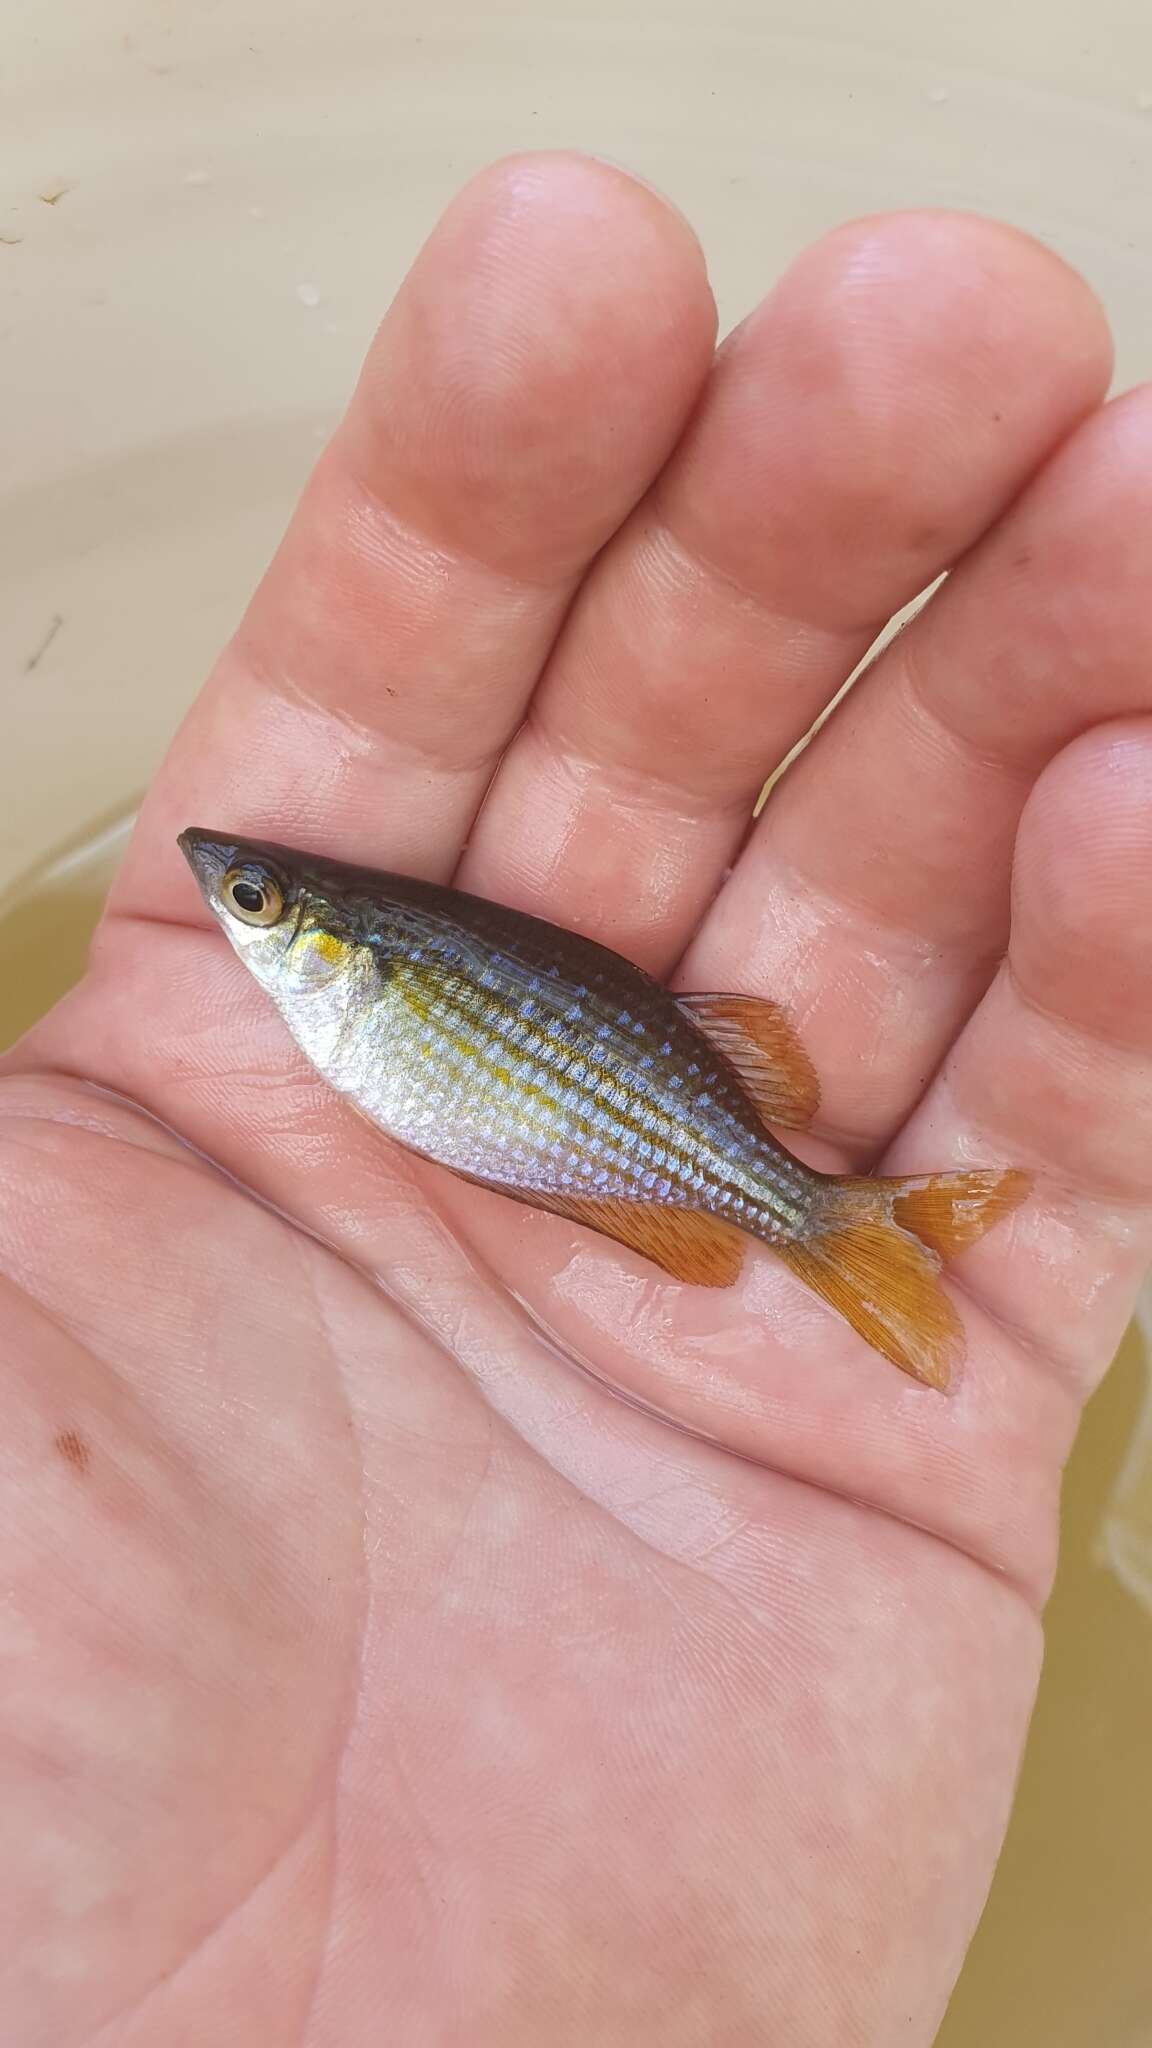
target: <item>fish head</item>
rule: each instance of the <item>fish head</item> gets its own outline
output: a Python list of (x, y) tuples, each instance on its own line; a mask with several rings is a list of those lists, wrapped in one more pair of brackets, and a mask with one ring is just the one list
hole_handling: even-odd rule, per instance
[(195, 876), (204, 899), (235, 950), (260, 984), (278, 1001), (319, 991), (336, 996), (343, 984), (351, 995), (371, 960), (361, 918), (340, 888), (336, 868), (275, 844), (190, 827), (179, 835), (179, 844)]

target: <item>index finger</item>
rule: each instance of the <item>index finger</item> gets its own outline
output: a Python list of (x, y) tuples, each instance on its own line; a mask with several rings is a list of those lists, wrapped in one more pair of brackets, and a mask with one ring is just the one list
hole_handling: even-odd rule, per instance
[(454, 202), (419, 256), (378, 333), (347, 415), (322, 459), (242, 626), (190, 716), (147, 802), (113, 909), (176, 916), (193, 909), (174, 834), (194, 816), (431, 876), (450, 872), (500, 752), (516, 725), (584, 568), (627, 514), (673, 446), (711, 361), (715, 314), (698, 243), (676, 210), (622, 172), (576, 155), (515, 157), (480, 175)]

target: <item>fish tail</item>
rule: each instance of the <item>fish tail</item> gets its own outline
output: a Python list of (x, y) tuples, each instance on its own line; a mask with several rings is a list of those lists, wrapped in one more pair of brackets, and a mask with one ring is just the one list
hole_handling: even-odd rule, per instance
[(806, 1236), (776, 1250), (793, 1272), (842, 1315), (863, 1338), (890, 1361), (923, 1383), (943, 1389), (964, 1350), (962, 1323), (938, 1279), (942, 1263), (976, 1241), (1026, 1197), (1031, 1176), (1014, 1170), (979, 1169), (890, 1179), (829, 1178)]

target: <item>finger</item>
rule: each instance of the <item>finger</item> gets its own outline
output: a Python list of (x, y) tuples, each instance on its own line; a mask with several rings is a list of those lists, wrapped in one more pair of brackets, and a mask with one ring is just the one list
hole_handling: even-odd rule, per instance
[(1115, 1353), (1152, 1252), (1152, 718), (1097, 729), (1068, 746), (1042, 776), (1023, 816), (1016, 858), (1010, 949), (1004, 966), (891, 1155), (892, 1171), (930, 1159), (933, 1167), (989, 1157), (1036, 1170), (1036, 1196), (1012, 1223), (969, 1253), (959, 1270), (983, 1303), (1085, 1392)]
[(582, 569), (624, 518), (675, 440), (710, 360), (715, 320), (699, 247), (681, 217), (645, 187), (597, 161), (563, 155), (516, 158), (484, 173), (454, 203), (417, 260), (376, 338), (346, 419), (322, 459), (245, 622), (186, 726), (149, 802), (119, 904), (184, 910), (191, 900), (171, 836), (197, 816), (428, 874), (450, 870), (499, 752), (517, 723)]
[(846, 677), (887, 618), (975, 541), (1107, 385), (1110, 349), (1101, 313), (1086, 286), (1050, 253), (1013, 231), (967, 216), (906, 213), (855, 224), (829, 236), (804, 256), (723, 349), (692, 425), (666, 470), (589, 577), (477, 824), (461, 874), (467, 885), (590, 930), (657, 969), (676, 956), (745, 832), (758, 788)]
[(1106, 408), (1081, 427), (1011, 512), (880, 659), (781, 782), (683, 973), (697, 985), (765, 988), (793, 1003), (822, 1081), (824, 1128), (867, 1157), (899, 1127), (993, 975), (1007, 940), (1012, 846), (1023, 805), (1043, 764), (1089, 723), (1152, 710), (1152, 640), (1147, 601), (1147, 565), (1152, 539), (1152, 392), (1150, 388)]

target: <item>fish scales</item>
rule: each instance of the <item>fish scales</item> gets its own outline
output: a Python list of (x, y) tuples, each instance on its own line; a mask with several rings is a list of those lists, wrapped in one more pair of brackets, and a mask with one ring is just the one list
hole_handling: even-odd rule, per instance
[[(793, 1228), (803, 1190), (789, 1160), (779, 1169), (764, 1135), (719, 1062), (695, 1041), (677, 1044), (667, 1014), (619, 1006), (602, 988), (542, 978), (511, 954), (489, 956), (481, 985), (472, 974), (473, 965), (442, 945), (422, 948), (422, 961), (381, 962), (379, 989), (361, 1012), (361, 1045), (350, 1044), (350, 1071), (363, 1108), (402, 1141), (426, 1150), (430, 1131), (438, 1130), (437, 1158), (472, 1176), (547, 1191), (583, 1188), (605, 1197), (678, 1198), (692, 1206), (754, 1213), (764, 1230)], [(695, 1091), (683, 1089), (684, 1078), (699, 1082)]]

